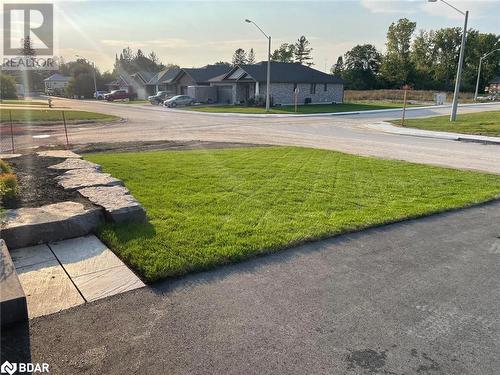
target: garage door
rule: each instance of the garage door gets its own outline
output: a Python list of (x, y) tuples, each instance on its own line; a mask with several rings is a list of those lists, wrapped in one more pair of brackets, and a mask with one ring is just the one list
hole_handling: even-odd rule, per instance
[(232, 86), (218, 86), (217, 92), (218, 98), (218, 102), (222, 104), (232, 104)]

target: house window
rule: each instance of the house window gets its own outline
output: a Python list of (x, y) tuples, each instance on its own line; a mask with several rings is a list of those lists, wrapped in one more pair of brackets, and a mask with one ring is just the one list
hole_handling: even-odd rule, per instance
[(293, 91), (294, 93), (297, 88), (297, 83), (294, 83), (293, 86)]
[(324, 90), (326, 93), (327, 89), (327, 83), (325, 83), (324, 86)]
[(316, 83), (311, 83), (310, 88), (310, 94), (315, 94), (316, 92)]

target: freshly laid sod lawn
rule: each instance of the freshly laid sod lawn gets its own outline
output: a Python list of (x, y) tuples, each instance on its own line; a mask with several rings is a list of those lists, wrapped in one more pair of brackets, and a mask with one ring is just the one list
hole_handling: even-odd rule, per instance
[[(299, 105), (297, 109), (299, 114), (326, 113), (374, 110), (381, 109), (402, 108), (402, 104), (387, 102), (382, 102), (376, 104), (354, 103), (332, 104), (321, 104)], [(222, 113), (235, 113), (258, 114), (266, 114), (265, 108), (261, 107), (253, 107), (230, 105), (218, 105), (216, 106), (202, 106), (182, 107), (184, 109), (203, 112)], [(277, 114), (292, 114), (296, 112), (294, 106), (271, 107), (270, 113)]]
[(151, 225), (128, 224), (108, 225), (100, 231), (100, 237), (149, 281), (240, 260), (256, 254), (276, 251), (308, 241), (362, 228), (481, 202), (500, 196), (500, 176), (356, 156), (330, 151), (290, 147), (260, 147), (236, 149), (102, 154), (89, 154), (85, 158), (103, 166), (104, 170), (123, 180), (132, 193), (146, 208)]
[[(62, 121), (62, 115), (60, 110), (27, 109), (4, 109), (0, 108), (0, 122), (9, 122), (9, 111), (11, 111), (13, 121), (18, 122), (45, 121)], [(118, 119), (118, 117), (110, 115), (98, 113), (82, 111), (65, 111), (66, 120), (111, 120)]]
[[(472, 134), (490, 136), (500, 136), (500, 111), (490, 111), (492, 112), (487, 112), (463, 114), (459, 114), (456, 121), (452, 123), (449, 120), (449, 116), (442, 116), (418, 119), (405, 120), (405, 127), (409, 127), (427, 130), (452, 132), (466, 134)], [(391, 122), (397, 125), (401, 125), (401, 120)]]

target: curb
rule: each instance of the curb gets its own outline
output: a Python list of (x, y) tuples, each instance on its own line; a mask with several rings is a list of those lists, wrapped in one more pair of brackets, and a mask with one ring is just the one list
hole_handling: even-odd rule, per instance
[(495, 145), (500, 146), (500, 137), (482, 136), (467, 135), (459, 133), (432, 131), (424, 130), (413, 128), (403, 128), (395, 126), (387, 122), (380, 122), (374, 123), (365, 126), (371, 129), (380, 131), (391, 134), (416, 137), (440, 139), (458, 141), (462, 142), (477, 143), (488, 145)]

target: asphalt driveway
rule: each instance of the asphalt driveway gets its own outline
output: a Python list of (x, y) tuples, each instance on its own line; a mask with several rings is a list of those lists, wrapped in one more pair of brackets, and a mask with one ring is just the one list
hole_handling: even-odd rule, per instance
[(165, 282), (31, 321), (29, 338), (18, 333), (17, 340), (12, 339), (13, 332), (2, 332), (2, 351), (17, 351), (23, 347), (30, 350), (33, 362), (49, 362), (53, 374), (497, 374), (500, 367), (500, 329), (498, 312), (500, 308), (500, 201), (476, 207), (342, 236), (212, 271)]

